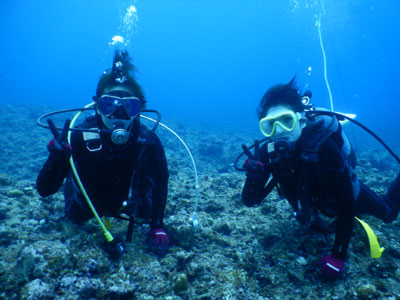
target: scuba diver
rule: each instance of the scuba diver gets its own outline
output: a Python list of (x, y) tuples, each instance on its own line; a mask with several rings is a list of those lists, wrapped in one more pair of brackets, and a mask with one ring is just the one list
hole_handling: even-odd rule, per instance
[[(122, 214), (129, 216), (129, 222), (127, 240), (130, 241), (135, 217), (143, 219), (151, 225), (146, 241), (149, 248), (157, 255), (165, 255), (169, 247), (169, 240), (163, 224), (164, 212), (166, 205), (169, 174), (164, 149), (154, 130), (150, 130), (140, 123), (140, 112), (144, 111), (146, 102), (142, 89), (131, 74), (135, 70), (127, 51), (116, 49), (111, 69), (104, 71), (99, 80), (93, 105), (95, 113), (76, 126), (70, 126), (71, 120), (66, 120), (61, 134), (56, 128), (52, 120), (48, 118), (48, 123), (54, 137), (48, 145), (49, 156), (37, 178), (37, 192), (44, 198), (57, 192), (66, 178), (64, 191), (66, 216), (76, 224), (81, 224), (95, 216), (92, 205), (99, 216), (122, 218)], [(121, 256), (125, 250), (120, 240), (110, 237), (105, 245), (105, 250), (114, 258)], [(85, 201), (84, 193), (74, 176), (69, 160), (71, 155), (84, 189), (91, 201)], [(70, 144), (66, 137), (70, 130)]]
[(280, 197), (286, 198), (293, 209), (295, 218), (303, 229), (313, 228), (327, 234), (328, 228), (318, 216), (319, 212), (329, 218), (336, 218), (332, 232), (335, 232), (335, 240), (330, 254), (323, 257), (319, 262), (319, 267), (324, 278), (333, 279), (341, 277), (347, 258), (347, 252), (352, 233), (355, 217), (364, 214), (372, 215), (388, 223), (396, 219), (400, 209), (400, 173), (397, 177), (385, 196), (381, 199), (358, 179), (354, 171), (356, 164), (356, 157), (354, 151), (344, 133), (336, 115), (318, 111), (310, 104), (311, 92), (307, 91), (302, 97), (299, 92), (294, 77), (289, 83), (272, 86), (264, 95), (257, 110), (260, 130), (267, 137), (262, 145), (256, 140), (253, 154), (247, 146), (242, 145), (244, 152), (248, 157), (241, 170), (245, 170), (247, 177), (242, 193), (242, 200), (247, 207), (259, 205), (276, 186)]

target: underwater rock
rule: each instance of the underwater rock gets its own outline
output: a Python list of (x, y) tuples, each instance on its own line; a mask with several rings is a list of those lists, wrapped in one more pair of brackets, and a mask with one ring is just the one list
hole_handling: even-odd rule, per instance
[(135, 300), (135, 294), (133, 290), (130, 290), (120, 289), (118, 285), (111, 287), (111, 291), (109, 291), (103, 296), (102, 294), (101, 297), (103, 299), (128, 300)]
[(374, 285), (370, 284), (366, 284), (361, 286), (357, 289), (357, 298), (361, 300), (376, 299), (378, 298), (377, 295), (376, 287)]
[(390, 247), (389, 246), (388, 251), (389, 255), (393, 257), (393, 258), (400, 259), (400, 250), (398, 248)]
[(9, 175), (1, 173), (0, 174), (0, 186), (10, 186), (12, 183), (12, 181)]
[(294, 284), (301, 284), (301, 282), (304, 282), (304, 274), (300, 272), (299, 268), (298, 270), (292, 269), (288, 269), (287, 272), (287, 277), (289, 281), (290, 282)]
[(384, 280), (379, 280), (379, 279), (374, 282), (374, 287), (375, 285), (376, 289), (382, 292), (387, 292), (388, 290), (388, 288)]
[(22, 250), (17, 263), (15, 272), (16, 276), (20, 282), (27, 282), (33, 278), (56, 278), (64, 274), (74, 268), (72, 256), (66, 246), (58, 241), (39, 241), (26, 247)]
[(4, 246), (6, 247), (10, 245), (13, 241), (17, 239), (17, 235), (14, 233), (6, 231), (1, 231), (0, 234), (0, 246)]
[(168, 228), (168, 232), (169, 236), (171, 239), (172, 243), (183, 248), (188, 251), (194, 246), (195, 242), (195, 235), (193, 227), (189, 224), (182, 224), (180, 225), (176, 225), (169, 227)]
[(83, 277), (79, 277), (73, 285), (69, 287), (72, 292), (77, 293), (83, 298), (86, 299), (95, 298), (97, 297), (99, 293), (104, 293), (103, 286), (100, 280), (99, 279)]
[(263, 248), (263, 249), (267, 250), (274, 246), (281, 238), (279, 236), (271, 234), (272, 235), (268, 235), (260, 239), (260, 242)]
[(205, 266), (201, 264), (199, 264), (195, 262), (190, 262), (186, 269), (186, 271), (187, 277), (189, 282), (193, 282), (196, 279), (198, 279), (205, 274)]
[(16, 198), (22, 197), (24, 194), (23, 192), (17, 189), (14, 189), (10, 190), (7, 194), (8, 196)]
[(301, 256), (296, 259), (297, 263), (303, 266), (307, 265), (307, 260), (303, 257)]
[(103, 255), (102, 256), (96, 255), (96, 253), (88, 252), (90, 253), (84, 252), (84, 255), (79, 255), (76, 259), (76, 269), (85, 274), (95, 275), (96, 274), (106, 273), (110, 268), (111, 263), (107, 256)]
[(397, 269), (397, 265), (393, 262), (381, 261), (383, 262), (373, 261), (368, 265), (368, 268), (369, 272), (378, 278), (391, 278), (395, 273)]
[(182, 271), (187, 268), (186, 267), (190, 261), (195, 256), (192, 254), (190, 254), (184, 251), (178, 251), (180, 252), (176, 253), (176, 266), (178, 271)]
[(45, 269), (47, 265), (47, 262), (43, 255), (38, 252), (33, 246), (34, 245), (29, 245), (22, 250), (16, 266), (14, 274), (16, 275), (14, 280), (18, 283), (24, 283), (28, 282), (33, 278), (41, 278), (45, 277)]
[(214, 213), (222, 212), (224, 209), (224, 207), (220, 204), (213, 202), (211, 203), (209, 203), (205, 208), (205, 210), (206, 212), (211, 214)]
[(189, 286), (188, 283), (187, 276), (183, 273), (179, 274), (174, 278), (175, 281), (173, 289), (176, 295), (179, 295), (187, 290)]
[(8, 209), (4, 208), (0, 208), (0, 221), (4, 220), (8, 217), (7, 216)]
[(36, 279), (28, 283), (22, 288), (21, 295), (21, 299), (42, 299), (46, 300), (49, 299), (54, 299), (54, 296), (52, 292), (53, 288), (52, 286), (46, 283), (39, 279)]
[(23, 190), (23, 191), (26, 195), (33, 196), (34, 194), (34, 189), (31, 187), (25, 187)]
[(224, 222), (223, 223), (219, 223), (213, 226), (213, 230), (222, 234), (230, 236), (229, 235), (231, 234), (232, 230), (229, 225), (228, 223)]

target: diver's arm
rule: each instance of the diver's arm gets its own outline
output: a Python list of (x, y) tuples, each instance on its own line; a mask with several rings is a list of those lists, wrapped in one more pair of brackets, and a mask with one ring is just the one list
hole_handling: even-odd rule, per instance
[(259, 205), (271, 191), (273, 187), (272, 185), (266, 185), (271, 173), (270, 169), (264, 166), (268, 163), (267, 147), (265, 143), (260, 150), (260, 155), (264, 168), (256, 171), (256, 173), (247, 171), (246, 177), (247, 176), (242, 192), (242, 200), (244, 204), (248, 207)]
[(69, 155), (61, 155), (52, 149), (48, 145), (49, 154), (48, 158), (39, 173), (36, 183), (36, 187), (38, 192), (40, 196), (45, 197), (53, 194), (57, 192), (66, 177), (70, 171), (71, 167), (69, 162), (69, 158), (72, 152), (73, 154), (78, 156), (81, 151), (81, 142), (81, 134), (77, 132), (73, 132), (71, 136), (71, 144), (75, 146), (73, 149), (71, 148)]
[(355, 212), (354, 198), (350, 179), (348, 171), (346, 175), (339, 176), (343, 178), (337, 178), (336, 185), (337, 193), (335, 197), (338, 201), (339, 206), (339, 210), (337, 218), (336, 233), (334, 245), (332, 250), (332, 254), (338, 258), (345, 259), (347, 255), (347, 250), (351, 237), (354, 224)]
[(150, 224), (151, 228), (163, 228), (163, 223), (164, 213), (166, 205), (168, 190), (168, 183), (169, 175), (167, 163), (165, 154), (164, 149), (157, 136), (155, 145), (148, 146), (146, 150), (149, 156), (149, 165), (145, 167), (146, 171), (149, 175), (149, 177), (153, 180), (154, 184), (152, 195), (152, 219)]
[(322, 152), (328, 167), (328, 175), (331, 185), (331, 190), (338, 204), (338, 213), (337, 218), (335, 242), (331, 253), (336, 257), (343, 260), (346, 258), (348, 246), (351, 238), (354, 223), (355, 211), (355, 201), (353, 191), (353, 187), (349, 167), (346, 161), (345, 161), (337, 144), (330, 139), (327, 139), (322, 146), (321, 150)]
[(55, 160), (51, 153), (40, 171), (36, 183), (36, 187), (38, 192), (40, 196), (45, 197), (49, 196), (57, 192), (67, 175), (70, 170), (69, 160), (63, 161), (59, 161)]
[(262, 179), (258, 180), (253, 179), (253, 178), (248, 176), (245, 182), (242, 192), (242, 200), (244, 204), (248, 207), (250, 207), (258, 205), (263, 201), (270, 191), (266, 194), (265, 187), (265, 186), (269, 178), (269, 174), (266, 174)]

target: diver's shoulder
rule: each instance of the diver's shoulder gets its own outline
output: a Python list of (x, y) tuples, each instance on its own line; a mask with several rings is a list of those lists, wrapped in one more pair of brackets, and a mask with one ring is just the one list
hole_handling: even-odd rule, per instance
[(143, 144), (148, 144), (150, 145), (159, 144), (160, 142), (159, 138), (155, 132), (147, 128), (145, 125), (141, 124), (140, 125), (140, 132), (137, 142)]

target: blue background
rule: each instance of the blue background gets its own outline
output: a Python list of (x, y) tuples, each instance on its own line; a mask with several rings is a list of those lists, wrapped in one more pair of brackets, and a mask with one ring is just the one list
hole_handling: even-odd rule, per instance
[[(2, 43), (0, 49), (0, 103), (13, 104), (41, 104), (59, 108), (80, 107), (90, 102), (100, 75), (104, 69), (111, 67), (113, 50), (108, 44), (113, 36), (121, 33), (121, 19), (130, 5), (136, 5), (139, 20), (136, 27), (131, 33), (131, 43), (128, 49), (138, 70), (136, 77), (145, 90), (149, 108), (159, 109), (165, 121), (177, 119), (184, 124), (215, 130), (250, 132), (258, 135), (255, 109), (265, 91), (273, 84), (288, 82), (295, 73), (301, 88), (313, 90), (313, 102), (319, 106), (329, 107), (329, 99), (323, 75), (323, 61), (315, 19), (324, 12), (320, 1), (295, 1), (291, 0), (273, 1), (193, 1), (163, 0), (113, 1), (109, 0), (21, 1), (2, 0), (0, 6), (0, 31)], [(357, 113), (357, 118), (379, 134), (391, 145), (400, 146), (398, 127), (400, 99), (398, 79), (400, 40), (400, 2), (395, 0), (325, 1), (325, 13), (321, 16), (323, 40), (327, 57), (327, 69), (336, 111)]]

